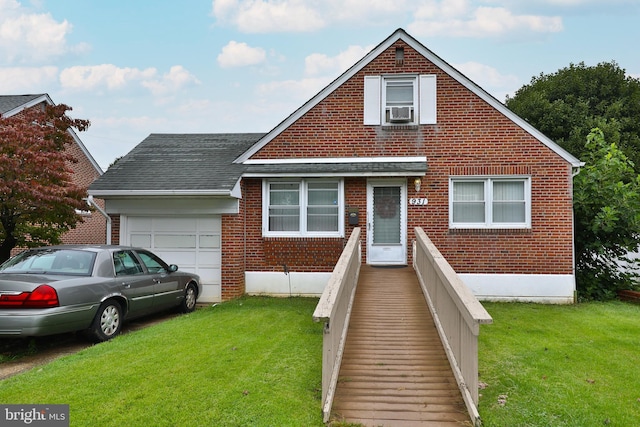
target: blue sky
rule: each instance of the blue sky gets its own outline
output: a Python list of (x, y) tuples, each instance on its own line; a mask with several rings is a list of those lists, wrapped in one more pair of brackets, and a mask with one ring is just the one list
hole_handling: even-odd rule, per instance
[(433, 52), (443, 58), (501, 101), (541, 73), (552, 73), (575, 62), (590, 65), (614, 60), (632, 76), (640, 79), (640, 0), (212, 0), (0, 0), (0, 94), (48, 93), (55, 102), (72, 106), (72, 116), (91, 120), (91, 129), (78, 135), (103, 169), (152, 133), (267, 132), (397, 29), (403, 28)]

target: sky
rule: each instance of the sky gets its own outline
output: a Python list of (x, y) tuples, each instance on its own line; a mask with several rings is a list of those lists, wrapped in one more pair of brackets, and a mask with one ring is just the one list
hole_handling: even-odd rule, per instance
[(502, 102), (537, 75), (554, 73), (563, 68), (583, 62), (588, 66), (614, 61), (631, 76), (640, 79), (640, 0), (179, 0), (0, 0), (0, 94), (8, 95), (48, 93), (55, 103), (71, 106), (71, 117), (91, 120), (90, 130), (77, 134), (103, 170), (152, 133), (221, 133), (268, 132), (400, 27)]

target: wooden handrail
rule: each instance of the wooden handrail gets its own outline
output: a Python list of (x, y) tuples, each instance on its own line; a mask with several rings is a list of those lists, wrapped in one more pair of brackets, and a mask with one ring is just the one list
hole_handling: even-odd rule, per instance
[(420, 227), (414, 229), (416, 238), (413, 250), (414, 268), (416, 272), (454, 374), (470, 415), (476, 425), (481, 424), (478, 409), (478, 338), (481, 324), (492, 323), (492, 318), (442, 255)]
[(361, 230), (359, 227), (354, 229), (341, 255), (313, 313), (313, 321), (318, 322), (324, 322), (323, 335), (322, 393), (324, 423), (329, 421), (333, 399), (337, 383), (347, 332), (361, 265), (361, 243), (360, 236)]

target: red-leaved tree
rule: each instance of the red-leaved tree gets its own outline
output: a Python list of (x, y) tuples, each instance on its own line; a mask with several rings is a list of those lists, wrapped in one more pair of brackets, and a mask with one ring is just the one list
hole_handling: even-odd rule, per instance
[(71, 166), (77, 160), (65, 149), (74, 141), (69, 128), (79, 131), (86, 130), (90, 123), (86, 120), (68, 118), (66, 114), (71, 108), (63, 104), (55, 106), (37, 106), (10, 117), (0, 117), (0, 263), (9, 258), (14, 247), (32, 247), (40, 245), (60, 243), (60, 238), (63, 233), (74, 227), (79, 219), (75, 209), (87, 209), (83, 199), (86, 195), (86, 189), (75, 186), (72, 179), (73, 173)]

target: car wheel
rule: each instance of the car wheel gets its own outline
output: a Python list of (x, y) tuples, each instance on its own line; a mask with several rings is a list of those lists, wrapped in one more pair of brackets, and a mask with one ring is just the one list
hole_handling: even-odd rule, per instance
[(185, 294), (180, 307), (181, 312), (185, 313), (189, 313), (195, 310), (197, 297), (197, 291), (196, 286), (192, 283), (187, 285), (185, 290)]
[(114, 300), (106, 300), (99, 308), (90, 329), (90, 334), (94, 341), (99, 342), (107, 341), (117, 335), (120, 331), (122, 327), (123, 317), (122, 309), (119, 303)]

